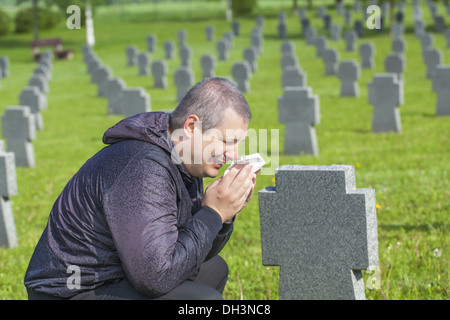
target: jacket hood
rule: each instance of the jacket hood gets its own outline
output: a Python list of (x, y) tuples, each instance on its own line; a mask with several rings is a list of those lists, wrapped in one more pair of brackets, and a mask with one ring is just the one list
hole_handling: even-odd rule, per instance
[(108, 144), (113, 144), (125, 140), (138, 140), (147, 142), (155, 145), (166, 151), (170, 154), (172, 151), (174, 145), (172, 141), (168, 130), (169, 126), (169, 114), (162, 112), (145, 112), (123, 119), (104, 133), (103, 139), (103, 143)]

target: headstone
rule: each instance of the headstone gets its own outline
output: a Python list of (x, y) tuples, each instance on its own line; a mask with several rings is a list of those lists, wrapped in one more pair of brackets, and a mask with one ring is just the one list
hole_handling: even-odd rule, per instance
[(44, 126), (43, 118), (41, 112), (43, 110), (47, 108), (47, 97), (36, 87), (25, 87), (22, 91), (19, 97), (19, 104), (22, 106), (28, 106), (31, 112), (34, 116), (35, 122), (35, 126), (36, 130), (43, 130)]
[(405, 38), (395, 38), (392, 43), (392, 50), (393, 52), (402, 54), (405, 53), (407, 47), (406, 42), (404, 39)]
[(224, 61), (228, 60), (228, 50), (226, 42), (223, 38), (222, 40), (218, 41), (217, 46), (218, 56), (219, 60)]
[(393, 24), (393, 26), (391, 28), (392, 35), (394, 39), (401, 38), (403, 37), (404, 33), (404, 28), (403, 24), (397, 23), (395, 24)]
[(250, 91), (250, 85), (249, 80), (251, 76), (251, 68), (247, 62), (245, 61), (238, 61), (240, 62), (235, 62), (232, 67), (231, 73), (234, 80), (237, 86), (240, 91), (245, 93)]
[(358, 37), (355, 31), (348, 31), (345, 33), (346, 51), (354, 51), (355, 49), (355, 44)]
[(318, 155), (318, 145), (314, 125), (320, 123), (320, 108), (318, 95), (312, 95), (312, 89), (308, 87), (284, 87), (284, 95), (278, 98), (279, 122), (285, 124), (284, 147), (284, 155), (310, 154), (316, 156)]
[(239, 36), (240, 32), (240, 23), (237, 21), (233, 21), (232, 24), (232, 28), (234, 36)]
[(336, 49), (332, 48), (330, 49), (326, 49), (323, 58), (325, 65), (325, 75), (336, 75), (337, 73), (337, 64), (339, 60), (339, 53)]
[(292, 53), (286, 53), (285, 55), (284, 53), (281, 59), (281, 66), (282, 70), (286, 69), (288, 67), (297, 67), (298, 65), (298, 61), (297, 56)]
[(173, 41), (167, 40), (169, 41), (165, 41), (164, 44), (165, 58), (168, 59), (173, 59), (174, 55), (175, 48), (175, 44)]
[(6, 108), (5, 112), (2, 117), (2, 132), (3, 138), (7, 140), (8, 152), (13, 152), (15, 156), (16, 167), (35, 167), (35, 159), (32, 141), (36, 138), (36, 134), (35, 119), (28, 106), (11, 106)]
[(202, 55), (200, 63), (203, 71), (202, 75), (203, 79), (216, 76), (215, 75), (215, 70), (216, 62), (214, 56), (209, 54)]
[(361, 58), (361, 66), (362, 68), (373, 69), (374, 67), (374, 60), (375, 48), (373, 44), (369, 42), (366, 42), (361, 44), (359, 49)]
[(405, 69), (405, 64), (404, 55), (402, 54), (396, 53), (392, 53), (387, 56), (385, 60), (385, 70), (386, 72), (396, 74), (398, 79), (402, 79), (402, 75)]
[(122, 112), (125, 117), (129, 117), (140, 113), (147, 112), (151, 112), (150, 102), (150, 98), (149, 94), (145, 92), (144, 88), (129, 88), (122, 90), (120, 99), (122, 106)]
[(166, 61), (164, 60), (155, 60), (152, 64), (151, 68), (154, 81), (154, 88), (159, 88), (166, 89), (168, 86), (167, 76), (168, 70), (168, 66)]
[(331, 23), (332, 19), (331, 15), (325, 14), (327, 15), (324, 15), (323, 19), (324, 25), (324, 29), (326, 30), (330, 30), (331, 26)]
[[(94, 70), (91, 77), (92, 83), (99, 85), (107, 78), (112, 76), (112, 72), (110, 68), (105, 66), (102, 66)], [(103, 93), (102, 93), (98, 95), (101, 96), (102, 96)]]
[(128, 66), (132, 66), (136, 65), (137, 61), (138, 50), (135, 45), (134, 47), (132, 44), (132, 46), (128, 46), (126, 49), (127, 60), (127, 64)]
[(147, 48), (149, 52), (154, 52), (156, 51), (157, 37), (154, 35), (148, 35), (147, 38)]
[(260, 55), (262, 54), (262, 50), (263, 38), (261, 34), (259, 33), (252, 33), (251, 38), (251, 44), (253, 48), (255, 48), (257, 54)]
[(50, 70), (43, 64), (39, 64), (34, 70), (33, 75), (39, 75), (43, 76), (47, 83), (51, 81), (52, 79), (52, 75), (51, 70)]
[(361, 20), (358, 20), (354, 22), (354, 29), (356, 33), (359, 38), (363, 37), (363, 34), (364, 26)]
[(449, 91), (450, 83), (450, 66), (441, 65), (436, 67), (434, 76), (432, 80), (433, 90), (437, 95), (436, 116), (450, 116), (450, 89)]
[(336, 24), (333, 24), (330, 29), (330, 36), (332, 41), (339, 41), (341, 38), (341, 33), (342, 29), (340, 25)]
[(256, 49), (252, 47), (247, 47), (249, 48), (244, 49), (243, 55), (243, 59), (248, 63), (251, 69), (252, 73), (255, 73), (258, 69), (256, 59), (257, 56)]
[(374, 106), (373, 112), (372, 127), (373, 132), (401, 132), (401, 124), (398, 106), (402, 105), (404, 100), (403, 85), (403, 81), (398, 79), (396, 74), (389, 73), (391, 74), (376, 74), (371, 83), (369, 83), (368, 91), (369, 103)]
[(17, 184), (16, 175), (15, 154), (12, 152), (5, 152), (4, 147), (4, 142), (0, 140), (0, 247), (12, 248), (18, 245), (17, 235), (14, 220), (12, 206), (10, 201), (10, 197), (17, 195)]
[(112, 78), (114, 79), (109, 79), (105, 81), (105, 94), (108, 102), (107, 107), (107, 115), (122, 115), (121, 105), (119, 99), (122, 92), (125, 88), (125, 84), (123, 80), (119, 78)]
[(280, 266), (279, 295), (280, 299), (300, 300), (338, 300), (365, 299), (364, 279), (361, 270), (373, 271), (379, 265), (375, 191), (371, 189), (355, 189), (355, 167), (344, 165), (318, 166), (285, 165), (278, 168), (275, 173), (276, 187), (268, 187), (258, 192), (261, 228), (262, 262), (268, 266)]
[(338, 76), (341, 81), (340, 97), (344, 97), (346, 96), (351, 97), (355, 97), (359, 96), (359, 87), (357, 81), (360, 77), (360, 71), (359, 64), (354, 60), (342, 60), (338, 68)]
[(314, 42), (316, 49), (316, 57), (323, 57), (324, 54), (326, 49), (327, 49), (327, 42), (325, 37), (323, 36), (320, 36), (316, 37)]
[(214, 26), (213, 26), (210, 25), (205, 28), (206, 38), (207, 41), (210, 42), (214, 40), (214, 34), (215, 30)]
[(316, 32), (315, 28), (311, 27), (307, 29), (305, 33), (306, 41), (308, 45), (314, 45), (315, 40), (317, 36), (317, 32)]
[(283, 69), (282, 78), (282, 88), (291, 87), (306, 87), (307, 79), (307, 75), (297, 66), (290, 66)]
[(186, 46), (187, 44), (187, 31), (182, 29), (178, 31), (177, 35), (178, 37), (178, 41), (179, 47)]
[(302, 32), (303, 36), (309, 27), (310, 29), (311, 23), (310, 25), (310, 21), (307, 17), (301, 19)]
[(32, 76), (29, 81), (28, 85), (31, 86), (39, 88), (39, 89), (43, 94), (47, 94), (49, 91), (49, 87), (48, 83), (46, 79), (43, 75), (32, 75)]
[(421, 42), (423, 59), (425, 63), (425, 52), (429, 49), (433, 48), (434, 40), (434, 38), (432, 34), (430, 33), (427, 33), (423, 34), (420, 40)]
[(319, 6), (317, 10), (316, 17), (321, 19), (325, 16), (326, 12), (326, 8), (322, 5), (323, 6)]
[(435, 71), (436, 67), (442, 63), (443, 59), (443, 55), (441, 50), (437, 48), (432, 48), (425, 51), (424, 54), (425, 63), (427, 67), (426, 76), (427, 78), (432, 79), (435, 73)]
[(280, 13), (278, 17), (279, 17), (278, 28), (278, 37), (281, 39), (285, 39), (287, 35), (286, 14), (285, 16), (285, 13)]
[(194, 74), (190, 68), (185, 66), (180, 66), (176, 71), (174, 75), (174, 81), (177, 88), (177, 99), (176, 97), (177, 102), (180, 102), (189, 89), (193, 86), (195, 81), (194, 76)]
[(10, 61), (8, 57), (6, 56), (2, 56), (4, 57), (0, 57), (0, 78), (5, 78), (9, 76), (9, 69)]
[(137, 58), (138, 66), (138, 75), (143, 76), (149, 75), (150, 73), (150, 57), (148, 53), (146, 52), (142, 52), (140, 53), (139, 53)]
[(185, 45), (187, 46), (181, 46), (180, 49), (179, 53), (181, 61), (181, 66), (190, 67), (191, 65), (192, 50), (189, 46)]

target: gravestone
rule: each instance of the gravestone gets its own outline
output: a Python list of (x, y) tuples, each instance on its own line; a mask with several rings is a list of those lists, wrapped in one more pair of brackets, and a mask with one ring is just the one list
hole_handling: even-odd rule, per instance
[(424, 56), (426, 67), (427, 65), (426, 76), (427, 78), (432, 79), (435, 73), (435, 71), (436, 67), (442, 63), (443, 59), (443, 55), (441, 50), (437, 48), (430, 48), (424, 52)]
[(396, 74), (398, 79), (402, 79), (402, 75), (405, 69), (405, 64), (404, 55), (399, 53), (391, 53), (386, 57), (385, 62), (385, 71), (389, 73), (393, 73)]
[(139, 53), (137, 58), (138, 66), (138, 75), (142, 76), (146, 76), (150, 74), (150, 57), (148, 53), (146, 52), (142, 52), (140, 53)]
[(324, 64), (325, 62), (325, 75), (336, 75), (337, 73), (337, 64), (339, 60), (339, 53), (336, 49), (332, 48), (333, 49), (326, 49), (323, 58)]
[(219, 60), (224, 61), (228, 60), (228, 48), (226, 42), (227, 41), (223, 39), (219, 41), (218, 41), (217, 45), (218, 57)]
[(9, 76), (9, 71), (10, 61), (8, 57), (6, 56), (2, 56), (4, 57), (0, 57), (0, 78), (5, 78)]
[(227, 48), (229, 49), (233, 48), (234, 44), (234, 36), (232, 32), (225, 32), (223, 36), (223, 38), (226, 42), (228, 47)]
[(232, 67), (231, 73), (234, 80), (237, 86), (240, 91), (245, 93), (250, 91), (250, 85), (249, 80), (251, 76), (251, 68), (247, 62), (245, 61), (238, 61), (240, 62), (235, 62)]
[(279, 298), (285, 300), (365, 300), (365, 291), (362, 270), (372, 271), (379, 265), (375, 190), (371, 189), (356, 189), (354, 167), (346, 165), (316, 166), (285, 165), (278, 168), (275, 173), (276, 187), (268, 187), (258, 192), (261, 228), (262, 263), (267, 266), (280, 266), (279, 289)]
[(319, 97), (312, 94), (312, 89), (308, 87), (284, 87), (284, 95), (278, 98), (278, 104), (279, 122), (285, 124), (284, 147), (284, 155), (310, 154), (316, 156), (318, 155), (318, 145), (314, 125), (320, 123), (320, 112)]
[(327, 15), (324, 15), (323, 19), (324, 25), (324, 29), (326, 30), (330, 30), (331, 26), (332, 19), (331, 15), (325, 14)]
[(147, 41), (147, 48), (149, 52), (155, 52), (156, 50), (157, 41), (157, 37), (154, 35), (148, 35), (146, 39)]
[(299, 66), (289, 66), (283, 69), (282, 78), (282, 88), (291, 87), (306, 87), (307, 79), (307, 75), (301, 70)]
[(17, 167), (35, 167), (35, 161), (34, 150), (32, 142), (36, 137), (35, 119), (28, 106), (11, 106), (6, 108), (5, 112), (2, 117), (2, 132), (3, 138), (7, 140), (7, 148), (8, 152), (13, 152), (15, 155), (15, 162)]
[(357, 81), (360, 77), (360, 69), (358, 63), (354, 60), (342, 60), (338, 68), (338, 77), (341, 81), (340, 96), (343, 97), (347, 96), (348, 97), (355, 97), (359, 96), (359, 87)]
[(434, 76), (432, 80), (433, 91), (437, 94), (436, 112), (436, 116), (450, 116), (450, 89), (449, 91), (450, 83), (450, 66), (441, 65), (436, 67)]
[(304, 36), (308, 28), (310, 28), (311, 24), (310, 25), (310, 20), (307, 18), (301, 18), (301, 19), (300, 23), (301, 22), (302, 29), (302, 33)]
[(205, 31), (206, 35), (206, 39), (209, 43), (210, 42), (214, 40), (214, 36), (215, 30), (214, 26), (208, 25), (210, 26), (206, 26)]
[(404, 33), (404, 28), (403, 24), (395, 23), (391, 28), (392, 35), (394, 39), (401, 38), (403, 37)]
[(396, 74), (391, 73), (389, 74), (376, 74), (370, 84), (369, 82), (368, 92), (369, 104), (373, 105), (372, 132), (401, 132), (401, 124), (398, 106), (402, 105), (404, 100), (403, 81), (397, 78)]
[(423, 34), (420, 40), (421, 42), (423, 59), (425, 63), (425, 53), (428, 49), (432, 49), (433, 47), (434, 42), (434, 38), (432, 34), (428, 33), (424, 34)]
[(360, 44), (359, 50), (361, 58), (361, 68), (373, 69), (374, 67), (374, 60), (375, 48), (372, 43), (368, 42), (367, 42)]
[(120, 98), (122, 106), (122, 113), (125, 117), (129, 117), (140, 113), (147, 112), (151, 112), (150, 102), (150, 98), (149, 94), (145, 92), (144, 88), (127, 88), (122, 91)]
[(406, 41), (402, 38), (395, 38), (392, 43), (392, 50), (393, 52), (402, 54), (405, 53), (405, 52), (407, 48)]
[(165, 41), (163, 47), (164, 45), (165, 57), (167, 59), (173, 59), (174, 55), (175, 48), (175, 44), (173, 41), (167, 40), (169, 41)]
[(46, 65), (42, 64), (40, 64), (34, 69), (33, 74), (34, 75), (38, 75), (43, 76), (47, 83), (51, 81), (52, 79), (52, 75), (51, 70), (48, 69)]
[(164, 60), (156, 60), (152, 63), (152, 67), (151, 67), (154, 83), (153, 87), (155, 88), (159, 88), (166, 89), (168, 86), (167, 76), (168, 72), (168, 66), (166, 61)]
[(126, 49), (127, 60), (127, 64), (128, 66), (132, 66), (136, 65), (137, 61), (138, 50), (135, 45), (134, 47), (132, 44), (132, 46), (128, 46)]
[(348, 31), (345, 33), (346, 51), (350, 52), (355, 50), (355, 44), (358, 37), (355, 31)]
[(190, 68), (185, 66), (180, 66), (176, 71), (174, 75), (174, 81), (177, 88), (177, 99), (176, 97), (177, 102), (180, 102), (189, 89), (193, 86), (195, 81), (194, 74)]
[(283, 70), (288, 67), (297, 67), (298, 65), (298, 60), (296, 55), (287, 53), (283, 55), (281, 59), (281, 66), (282, 70)]
[(189, 46), (185, 45), (180, 47), (179, 53), (181, 61), (181, 66), (190, 67), (191, 65), (192, 50)]
[(187, 44), (187, 31), (182, 29), (180, 30), (179, 30), (177, 34), (179, 47), (186, 46)]
[(314, 45), (315, 40), (317, 36), (317, 33), (315, 29), (316, 28), (310, 27), (305, 32), (306, 41), (308, 45)]
[(237, 21), (233, 21), (232, 24), (232, 28), (234, 36), (239, 36), (240, 32), (240, 23)]
[(18, 245), (17, 235), (14, 220), (12, 206), (10, 201), (10, 197), (17, 195), (18, 188), (17, 187), (16, 173), (15, 156), (14, 152), (5, 152), (4, 145), (4, 141), (0, 141), (0, 247), (12, 248)]
[(256, 49), (252, 47), (247, 47), (249, 48), (245, 48), (243, 54), (243, 58), (249, 65), (252, 72), (253, 73), (255, 73), (258, 69), (256, 59), (257, 56)]
[(281, 46), (281, 51), (282, 55), (295, 55), (295, 48), (294, 44), (290, 41), (284, 41)]
[[(91, 82), (96, 84), (100, 86), (101, 83), (106, 79), (112, 76), (112, 72), (110, 68), (105, 66), (100, 66), (93, 71), (91, 75)], [(103, 92), (98, 95), (100, 96), (104, 95), (103, 94)]]
[(316, 57), (323, 57), (324, 54), (326, 49), (327, 49), (327, 42), (325, 37), (323, 36), (319, 36), (315, 38), (314, 43), (314, 44), (316, 48)]
[(120, 78), (112, 78), (114, 79), (109, 79), (105, 81), (105, 95), (108, 101), (107, 108), (107, 115), (122, 115), (121, 106), (119, 99), (122, 92), (126, 87), (124, 81)]
[(279, 18), (278, 27), (278, 37), (281, 39), (285, 39), (287, 34), (286, 16), (285, 13), (280, 13), (278, 17)]
[(435, 32), (438, 33), (443, 33), (445, 30), (445, 22), (444, 17), (440, 16), (437, 16), (434, 20), (435, 24)]
[(215, 75), (215, 70), (216, 62), (214, 56), (213, 56), (209, 54), (202, 55), (200, 63), (203, 71), (202, 75), (203, 79), (216, 76)]
[(28, 85), (30, 86), (37, 87), (43, 94), (47, 94), (49, 91), (49, 87), (48, 83), (46, 79), (43, 75), (32, 75), (32, 76), (29, 81)]
[(363, 33), (364, 27), (363, 22), (360, 20), (358, 20), (354, 22), (354, 29), (358, 37), (361, 38), (363, 37)]
[(255, 50), (258, 55), (261, 55), (262, 53), (263, 36), (259, 33), (252, 33), (251, 38), (251, 45)]
[(40, 91), (37, 87), (25, 87), (19, 96), (19, 104), (22, 106), (28, 106), (35, 119), (35, 126), (36, 130), (43, 130), (44, 126), (43, 118), (41, 112), (43, 110), (47, 108), (47, 97), (42, 93)]
[(330, 37), (332, 41), (339, 41), (341, 38), (341, 34), (342, 30), (341, 26), (337, 24), (333, 24), (331, 27), (330, 32)]

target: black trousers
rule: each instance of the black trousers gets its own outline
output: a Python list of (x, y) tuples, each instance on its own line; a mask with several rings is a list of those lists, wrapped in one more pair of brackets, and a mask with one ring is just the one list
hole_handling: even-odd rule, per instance
[[(136, 290), (132, 285), (126, 277), (118, 282), (101, 286), (93, 290), (83, 292), (72, 297), (70, 300), (223, 300), (222, 294), (228, 278), (228, 267), (225, 261), (219, 255), (203, 263), (201, 267), (198, 275), (194, 281), (186, 280), (173, 290), (162, 296), (155, 299), (144, 295)], [(28, 300), (60, 300), (60, 298), (28, 290)]]

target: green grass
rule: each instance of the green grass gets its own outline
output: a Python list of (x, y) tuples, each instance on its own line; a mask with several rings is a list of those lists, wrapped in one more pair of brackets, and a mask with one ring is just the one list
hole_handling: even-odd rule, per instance
[[(277, 16), (272, 12), (265, 22), (263, 53), (258, 59), (259, 70), (251, 78), (251, 92), (245, 94), (253, 113), (252, 129), (280, 129), (280, 164), (312, 164), (316, 165), (347, 164), (356, 166), (356, 183), (358, 188), (372, 188), (376, 190), (381, 281), (381, 289), (366, 290), (367, 299), (449, 299), (449, 251), (450, 175), (448, 161), (450, 154), (450, 117), (434, 117), (436, 97), (431, 90), (431, 81), (426, 79), (419, 41), (409, 32), (405, 38), (408, 42), (407, 67), (405, 74), (405, 103), (400, 107), (402, 133), (376, 134), (371, 132), (372, 107), (367, 100), (367, 86), (375, 73), (384, 73), (384, 59), (390, 51), (390, 37), (385, 33), (379, 35), (372, 32), (367, 39), (376, 45), (375, 70), (362, 70), (359, 98), (339, 98), (339, 81), (334, 77), (324, 76), (324, 64), (299, 35), (300, 28), (297, 17), (288, 14), (288, 35), (295, 45), (300, 64), (308, 76), (308, 84), (320, 98), (321, 122), (316, 127), (320, 156), (282, 156), (284, 127), (278, 123), (277, 99), (281, 94), (280, 41), (276, 34)], [(0, 249), (0, 299), (26, 299), (23, 277), (33, 250), (46, 224), (52, 205), (66, 183), (85, 161), (103, 147), (101, 138), (104, 131), (122, 118), (106, 116), (106, 100), (96, 96), (96, 87), (91, 84), (82, 60), (81, 50), (86, 30), (66, 30), (64, 20), (58, 29), (42, 33), (41, 37), (62, 36), (65, 47), (75, 49), (74, 61), (55, 61), (48, 99), (49, 107), (43, 114), (45, 129), (38, 132), (34, 145), (37, 165), (33, 168), (17, 168), (19, 194), (11, 198), (20, 246), (12, 249)], [(180, 62), (178, 58), (169, 61), (169, 89), (152, 89), (152, 78), (137, 76), (137, 68), (126, 67), (125, 47), (134, 43), (141, 51), (146, 49), (145, 36), (152, 33), (158, 35), (157, 51), (152, 55), (152, 59), (164, 58), (162, 45), (165, 40), (176, 40), (179, 28), (189, 30), (188, 42), (193, 49), (193, 68), (197, 81), (201, 80), (200, 56), (206, 53), (216, 54), (215, 43), (207, 43), (204, 31), (205, 25), (212, 24), (216, 27), (216, 40), (232, 28), (216, 11), (210, 15), (215, 19), (181, 19), (177, 13), (173, 22), (168, 17), (154, 19), (151, 12), (147, 16), (135, 5), (121, 17), (117, 7), (99, 9), (95, 20), (96, 42), (95, 51), (107, 66), (130, 87), (144, 87), (150, 95), (153, 111), (176, 107), (173, 73)], [(229, 265), (230, 273), (224, 296), (228, 299), (278, 299), (278, 268), (262, 266), (259, 227), (258, 197), (256, 192), (253, 199), (237, 219), (233, 237), (222, 252)], [(35, 65), (31, 60), (29, 35), (8, 35), (0, 39), (0, 55), (8, 55), (11, 61), (10, 77), (1, 80), (0, 97), (0, 114), (8, 106), (18, 104), (19, 93), (27, 83)], [(229, 61), (217, 61), (216, 73), (220, 76), (230, 76), (232, 61), (242, 60), (243, 49), (250, 45), (250, 34), (256, 21), (252, 18), (240, 18), (242, 35), (236, 38)], [(329, 41), (329, 46), (338, 48), (341, 58), (359, 58), (358, 52), (345, 52), (343, 41), (335, 43)], [(273, 174), (258, 177), (256, 190), (275, 184)], [(443, 35), (435, 35), (435, 44), (443, 51), (447, 64), (449, 53)], [(322, 22), (313, 20), (319, 31), (323, 33)], [(425, 18), (430, 21), (429, 11), (424, 7)], [(140, 7), (151, 10), (152, 5), (147, 4)], [(335, 21), (343, 22), (342, 17), (334, 16)], [(412, 20), (406, 20), (407, 25), (412, 26)], [(371, 275), (364, 273), (365, 281)]]

